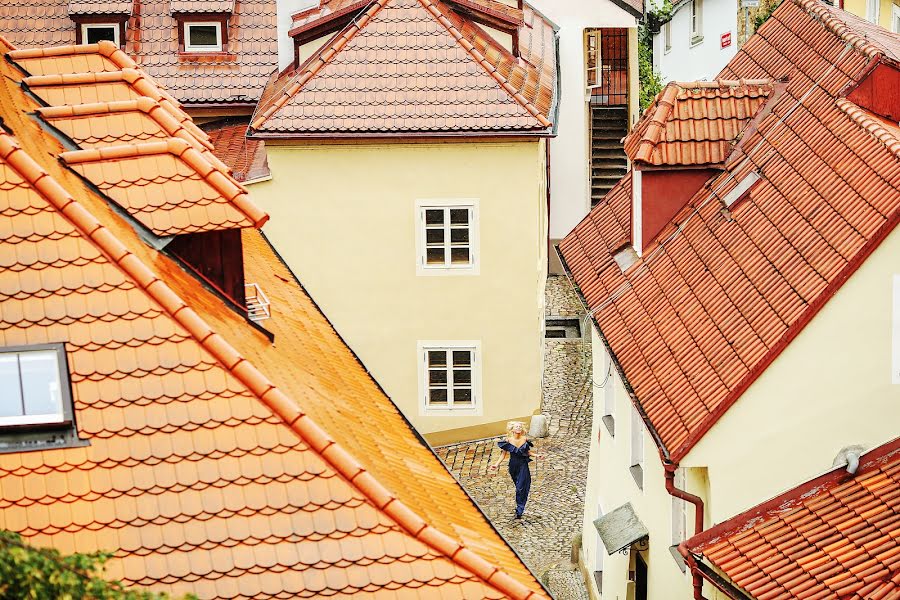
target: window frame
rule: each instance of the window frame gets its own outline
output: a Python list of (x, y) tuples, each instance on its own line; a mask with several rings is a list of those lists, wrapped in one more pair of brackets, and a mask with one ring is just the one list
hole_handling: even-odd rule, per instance
[[(194, 18), (189, 20), (185, 19), (180, 23), (183, 36), (183, 52), (193, 54), (198, 54), (221, 53), (225, 51), (226, 38), (224, 32), (226, 28), (223, 20), (219, 18), (200, 20)], [(194, 46), (190, 45), (190, 28), (193, 26), (214, 26), (216, 29), (216, 34), (218, 42), (217, 46)]]
[(81, 45), (91, 44), (88, 40), (88, 29), (107, 28), (112, 28), (114, 32), (114, 38), (113, 43), (120, 47), (122, 46), (121, 35), (121, 22), (103, 22), (89, 23), (85, 22), (79, 24)]
[[(417, 343), (417, 356), (419, 388), (419, 416), (482, 416), (483, 412), (482, 389), (482, 371), (481, 340), (422, 340)], [(471, 376), (472, 405), (463, 407), (453, 407), (452, 398), (452, 380), (448, 377), (448, 407), (437, 408), (429, 405), (428, 400), (429, 387), (428, 383), (428, 351), (442, 351), (451, 352), (455, 350), (468, 350), (472, 352)], [(447, 370), (452, 371), (452, 361), (448, 360)]]
[(703, 0), (690, 0), (689, 5), (689, 22), (690, 40), (691, 46), (695, 46), (703, 41)]
[[(480, 272), (479, 198), (433, 198), (431, 199), (418, 199), (415, 203), (416, 249), (416, 275), (421, 276), (443, 276), (448, 275), (477, 276)], [(468, 245), (470, 262), (464, 265), (447, 264), (447, 253), (451, 243), (448, 237), (451, 226), (449, 219), (444, 223), (445, 235), (444, 243), (445, 251), (445, 263), (438, 265), (428, 265), (427, 260), (427, 226), (425, 216), (428, 209), (449, 211), (455, 209), (464, 209), (469, 210), (469, 221), (468, 225), (469, 235)]]
[(896, 4), (892, 4), (891, 13), (891, 25), (890, 30), (895, 33), (900, 33), (900, 7)]
[[(602, 60), (602, 28), (585, 28), (584, 33), (583, 45), (584, 47), (584, 66), (585, 88), (590, 90), (602, 87), (603, 83)], [(592, 71), (594, 74), (594, 83), (590, 84)], [(594, 42), (595, 45), (592, 53), (591, 42)]]
[(18, 355), (36, 352), (44, 352), (53, 351), (56, 355), (56, 364), (60, 387), (60, 411), (58, 420), (27, 420), (28, 414), (20, 417), (0, 417), (0, 432), (15, 430), (30, 429), (59, 428), (67, 426), (74, 422), (71, 387), (66, 354), (64, 344), (58, 344), (41, 344), (20, 346), (0, 347), (0, 355), (13, 354)]
[(672, 49), (672, 41), (671, 26), (672, 20), (671, 18), (663, 24), (663, 44), (664, 54), (668, 54)]

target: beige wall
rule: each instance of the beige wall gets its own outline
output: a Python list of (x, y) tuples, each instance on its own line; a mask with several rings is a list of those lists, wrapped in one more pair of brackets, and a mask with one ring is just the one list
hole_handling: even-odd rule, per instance
[[(708, 528), (828, 470), (840, 448), (859, 443), (870, 449), (900, 435), (900, 385), (891, 383), (892, 288), (894, 275), (900, 274), (896, 259), (900, 252), (900, 231), (896, 231), (881, 245), (776, 360), (713, 427), (680, 463), (686, 476), (685, 489), (704, 498)], [(615, 437), (610, 436), (602, 420), (606, 390), (595, 386), (592, 437), (583, 534), (583, 558), (588, 571), (595, 569), (598, 537), (593, 526), (599, 500), (606, 513), (629, 501), (650, 532), (650, 547), (647, 553), (650, 598), (661, 600), (691, 597), (690, 578), (679, 570), (668, 549), (673, 541), (673, 500), (665, 490), (662, 464), (652, 437), (644, 431), (644, 487), (639, 491), (628, 469), (631, 463), (631, 403), (614, 370), (611, 384), (615, 392)], [(625, 598), (628, 556), (604, 556), (603, 598)], [(605, 349), (595, 331), (593, 341), (595, 384), (601, 383), (606, 370)], [(693, 507), (687, 505), (685, 515), (688, 536), (693, 528)], [(703, 589), (707, 598), (718, 598), (708, 584)]]
[[(547, 223), (544, 141), (445, 143), (283, 146), (267, 144), (272, 180), (253, 186), (254, 200), (273, 217), (263, 229), (329, 319), (392, 399), (424, 435), (453, 429), (452, 438), (500, 434), (503, 420), (532, 415), (540, 406)], [(476, 199), (478, 203), (479, 275), (417, 276), (416, 201), (424, 199)], [(425, 340), (473, 340), (481, 343), (481, 413), (473, 416), (425, 416), (420, 412), (418, 342)], [(445, 436), (436, 436), (440, 442), (453, 441)]]
[[(900, 0), (879, 0), (879, 15), (878, 24), (883, 27), (889, 30), (894, 30), (892, 27), (892, 6), (896, 6), (900, 7)], [(868, 3), (874, 0), (844, 0), (844, 6), (845, 10), (865, 19), (867, 18)]]

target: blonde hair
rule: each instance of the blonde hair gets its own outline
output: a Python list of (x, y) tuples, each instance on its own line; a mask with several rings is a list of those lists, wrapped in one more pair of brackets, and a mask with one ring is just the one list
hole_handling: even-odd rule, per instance
[(524, 433), (527, 431), (524, 422), (518, 421), (511, 421), (507, 423), (506, 429), (507, 435), (512, 434), (513, 430), (517, 425), (522, 427), (522, 432)]

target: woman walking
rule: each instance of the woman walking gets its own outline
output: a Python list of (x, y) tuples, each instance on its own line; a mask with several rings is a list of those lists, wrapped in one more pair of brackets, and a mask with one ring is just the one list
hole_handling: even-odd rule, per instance
[(498, 447), (502, 450), (501, 455), (495, 464), (489, 468), (493, 471), (497, 471), (506, 454), (509, 453), (509, 463), (508, 467), (509, 473), (515, 485), (516, 495), (516, 505), (515, 518), (521, 519), (523, 514), (530, 490), (531, 482), (531, 475), (528, 463), (532, 461), (530, 451), (534, 444), (525, 437), (525, 430), (524, 423), (517, 421), (507, 423), (507, 431), (506, 440), (498, 442)]

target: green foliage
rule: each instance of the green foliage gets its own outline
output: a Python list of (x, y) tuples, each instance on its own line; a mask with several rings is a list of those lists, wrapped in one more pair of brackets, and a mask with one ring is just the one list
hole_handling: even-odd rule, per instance
[(754, 31), (757, 31), (762, 25), (771, 15), (774, 11), (780, 5), (782, 0), (774, 0), (770, 2), (767, 2), (758, 10), (754, 20)]
[(638, 54), (639, 96), (640, 110), (645, 110), (653, 101), (662, 88), (661, 76), (653, 67), (652, 33), (646, 22), (640, 22), (638, 30)]
[(75, 554), (64, 556), (54, 549), (39, 549), (26, 545), (18, 534), (0, 530), (0, 600), (41, 600), (48, 599), (71, 600), (164, 600), (169, 596), (140, 590), (126, 589), (120, 582), (104, 580), (101, 576), (104, 564), (112, 557), (111, 553), (99, 552), (87, 554)]

